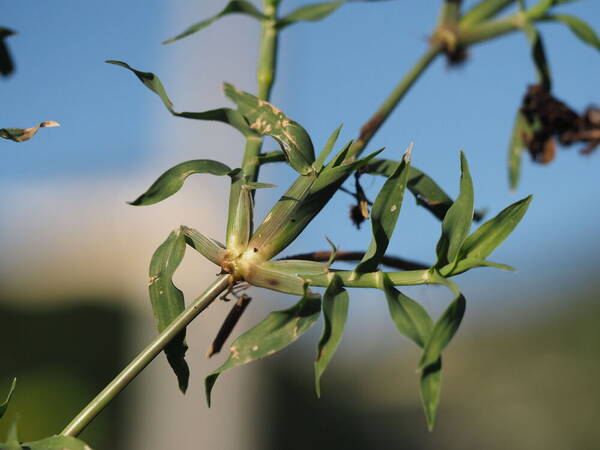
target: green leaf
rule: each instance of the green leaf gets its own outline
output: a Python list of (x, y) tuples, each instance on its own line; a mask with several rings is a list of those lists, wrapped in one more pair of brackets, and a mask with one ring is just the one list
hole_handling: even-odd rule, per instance
[(45, 121), (33, 127), (24, 129), (18, 128), (4, 128), (0, 129), (0, 137), (17, 142), (21, 142), (26, 141), (32, 138), (37, 132), (40, 128), (51, 127), (56, 127), (61, 125), (57, 122), (53, 121)]
[(247, 123), (240, 113), (230, 108), (222, 108), (200, 112), (178, 112), (174, 110), (173, 104), (169, 98), (159, 78), (154, 73), (139, 71), (120, 61), (108, 60), (107, 63), (116, 65), (128, 69), (149, 89), (160, 97), (163, 103), (169, 112), (175, 116), (180, 117), (197, 120), (217, 121), (230, 125), (245, 136), (255, 136), (256, 134), (249, 128)]
[(16, 34), (14, 31), (9, 29), (5, 27), (0, 27), (0, 75), (5, 76), (5, 77), (11, 74), (14, 70), (14, 64), (10, 53), (6, 44), (5, 39), (10, 36)]
[(325, 145), (314, 164), (315, 169), (321, 171), (327, 158), (334, 146), (341, 131), (343, 125), (340, 125), (330, 136), (327, 141)]
[(206, 378), (205, 383), (207, 402), (210, 407), (212, 389), (219, 375), (227, 370), (273, 354), (294, 342), (313, 326), (319, 315), (321, 304), (319, 295), (306, 291), (301, 300), (295, 305), (288, 309), (270, 313), (265, 320), (236, 339), (230, 348), (231, 352), (224, 364)]
[(68, 436), (55, 436), (47, 438), (41, 440), (22, 444), (23, 449), (32, 450), (93, 450), (86, 443), (74, 437)]
[(469, 10), (464, 13), (460, 21), (461, 27), (465, 27), (483, 22), (497, 15), (512, 4), (515, 3), (515, 0), (481, 0)]
[(282, 112), (271, 104), (249, 93), (236, 89), (232, 84), (224, 83), (224, 93), (238, 106), (238, 110), (248, 121), (252, 130), (261, 135), (268, 135), (277, 140), (285, 154), (290, 165), (298, 172), (305, 175), (315, 171), (312, 164), (315, 160), (313, 145), (309, 135), (303, 127), (289, 118)]
[(206, 258), (217, 265), (221, 265), (225, 258), (226, 254), (226, 250), (222, 244), (215, 240), (205, 236), (193, 229), (183, 226), (182, 225), (181, 230), (184, 234), (186, 243), (200, 253)]
[(180, 190), (183, 185), (185, 180), (192, 174), (210, 174), (220, 176), (228, 175), (232, 171), (229, 167), (222, 163), (216, 161), (204, 159), (183, 162), (169, 169), (158, 178), (145, 193), (141, 195), (135, 200), (127, 203), (134, 206), (144, 206), (157, 203), (171, 196)]
[[(185, 252), (186, 243), (184, 234), (181, 229), (172, 232), (164, 242), (156, 250), (151, 260), (149, 272), (149, 291), (152, 307), (159, 332), (163, 331), (184, 309), (184, 297), (182, 292), (173, 284), (172, 277), (182, 260)], [(185, 393), (188, 385), (189, 375), (189, 369), (185, 359), (185, 354), (188, 348), (185, 342), (185, 329), (164, 348), (167, 358), (177, 377), (180, 390)]]
[[(417, 204), (425, 208), (441, 221), (443, 220), (448, 210), (452, 206), (453, 201), (433, 179), (423, 172), (413, 166), (409, 166), (408, 181), (407, 187), (416, 198)], [(390, 177), (397, 166), (398, 162), (386, 159), (374, 159), (363, 168), (363, 172), (375, 175)], [(483, 216), (483, 211), (475, 211), (474, 216), (474, 221), (479, 221)]]
[(225, 8), (215, 15), (210, 18), (194, 24), (178, 35), (163, 42), (163, 44), (171, 43), (195, 33), (207, 27), (222, 17), (231, 14), (244, 14), (255, 18), (259, 20), (267, 19), (267, 17), (256, 8), (253, 4), (248, 1), (240, 0), (231, 0), (225, 7)]
[(569, 27), (572, 32), (583, 42), (593, 47), (598, 50), (600, 50), (600, 39), (592, 27), (584, 21), (574, 16), (563, 14), (557, 14), (545, 17), (549, 20), (553, 20), (561, 22)]
[(408, 337), (420, 347), (424, 346), (431, 332), (433, 325), (433, 321), (425, 309), (418, 303), (402, 293), (394, 287), (386, 276), (384, 283), (384, 290), (388, 305), (390, 315), (400, 333)]
[(520, 178), (522, 154), (526, 147), (524, 139), (530, 132), (530, 126), (520, 109), (517, 113), (514, 124), (508, 153), (508, 161), (509, 181), (510, 187), (513, 191), (517, 188)]
[(277, 27), (281, 29), (291, 24), (301, 21), (318, 21), (324, 19), (335, 11), (347, 1), (333, 1), (331, 2), (326, 2), (313, 4), (300, 7), (284, 17), (277, 22)]
[(318, 262), (301, 260), (281, 260), (277, 261), (268, 261), (258, 264), (253, 264), (246, 268), (242, 268), (245, 281), (254, 286), (261, 287), (275, 291), (289, 294), (300, 295), (304, 294), (304, 287), (306, 282), (302, 276), (322, 275), (327, 273), (328, 269), (326, 265)]
[(15, 390), (17, 380), (15, 376), (12, 381), (10, 386), (9, 391), (4, 402), (0, 403), (0, 418), (2, 418), (4, 414), (5, 414), (8, 407), (10, 401)]
[(437, 262), (435, 266), (439, 268), (456, 261), (460, 249), (469, 231), (473, 217), (473, 210), (474, 198), (473, 185), (465, 155), (461, 151), (461, 174), (460, 191), (456, 200), (448, 211), (442, 223), (442, 232), (436, 248), (437, 258)]
[(0, 445), (0, 450), (23, 450), (19, 442), (17, 425), (18, 417), (16, 417), (10, 424), (8, 430), (6, 439), (6, 443)]
[(419, 365), (419, 369), (423, 369), (437, 361), (441, 355), (442, 350), (448, 345), (458, 329), (463, 318), (466, 306), (466, 301), (462, 293), (458, 292), (455, 299), (454, 299), (435, 324), (425, 344)]
[(252, 188), (246, 188), (248, 182), (241, 170), (237, 169), (231, 173), (232, 179), (232, 185), (230, 191), (228, 211), (228, 220), (226, 232), (226, 245), (229, 250), (234, 252), (241, 253), (246, 250), (253, 228), (253, 216), (254, 208), (253, 203)]
[(535, 27), (529, 23), (525, 23), (522, 27), (530, 43), (532, 51), (532, 56), (535, 65), (538, 81), (543, 86), (546, 91), (550, 91), (552, 86), (552, 81), (549, 67), (541, 35)]
[(472, 234), (466, 238), (459, 252), (459, 259), (478, 259), (483, 260), (488, 256), (509, 236), (525, 214), (533, 197), (529, 196), (514, 203), (503, 210), (496, 216), (483, 224)]
[(441, 357), (433, 363), (422, 369), (420, 384), (420, 392), (421, 400), (425, 414), (428, 430), (431, 431), (434, 429), (437, 410), (439, 405), (441, 389), (442, 361)]
[(360, 262), (355, 268), (355, 272), (371, 272), (376, 270), (380, 262), (381, 258), (385, 254), (398, 219), (408, 178), (408, 170), (412, 148), (412, 143), (403, 156), (392, 176), (388, 178), (376, 198), (372, 208), (371, 214), (372, 232), (373, 236), (367, 251)]
[(341, 341), (348, 313), (349, 299), (348, 293), (344, 288), (340, 278), (336, 275), (332, 275), (330, 283), (323, 296), (323, 302), (322, 306), (324, 321), (324, 329), (318, 344), (318, 350), (317, 357), (314, 364), (315, 374), (315, 386), (317, 397), (321, 396), (320, 384), (320, 380), (323, 374), (331, 360)]

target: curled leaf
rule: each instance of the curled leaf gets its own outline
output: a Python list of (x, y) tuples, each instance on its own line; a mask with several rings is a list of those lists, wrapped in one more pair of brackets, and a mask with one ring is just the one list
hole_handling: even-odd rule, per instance
[[(183, 259), (186, 245), (184, 233), (180, 229), (170, 233), (167, 239), (156, 250), (151, 260), (149, 271), (149, 291), (152, 307), (157, 324), (158, 331), (161, 332), (185, 309), (183, 292), (174, 285), (172, 280), (174, 273)], [(188, 348), (185, 342), (185, 329), (165, 347), (165, 353), (169, 362), (177, 377), (180, 390), (185, 393), (187, 389), (189, 378), (189, 369), (185, 359), (185, 354)]]
[(224, 9), (217, 14), (207, 19), (197, 23), (191, 26), (178, 35), (163, 42), (163, 44), (168, 44), (193, 34), (207, 27), (219, 19), (227, 15), (234, 14), (244, 14), (260, 20), (267, 19), (267, 17), (256, 8), (251, 2), (243, 0), (233, 0), (228, 2)]
[(436, 417), (440, 399), (442, 371), (442, 359), (441, 357), (433, 363), (423, 368), (420, 380), (420, 393), (422, 405), (424, 410), (428, 429), (430, 432), (434, 429)]
[(40, 128), (51, 127), (56, 127), (61, 125), (57, 122), (53, 121), (45, 121), (33, 127), (24, 129), (18, 128), (4, 128), (0, 129), (0, 137), (11, 140), (17, 142), (21, 142), (26, 141), (32, 138), (37, 132)]
[(193, 229), (183, 226), (182, 225), (181, 230), (184, 234), (186, 243), (203, 255), (206, 258), (217, 265), (221, 265), (226, 255), (226, 251), (222, 244), (221, 244), (215, 240), (203, 235), (199, 232)]
[(127, 203), (134, 206), (144, 206), (157, 203), (171, 196), (181, 189), (187, 177), (193, 174), (210, 174), (220, 176), (228, 175), (232, 170), (224, 164), (213, 160), (201, 159), (183, 162), (169, 169), (158, 178), (145, 193), (141, 195), (135, 200)]
[(349, 296), (338, 276), (332, 275), (330, 283), (323, 296), (322, 302), (322, 306), (324, 321), (324, 328), (318, 344), (318, 350), (317, 357), (314, 364), (315, 374), (315, 386), (317, 397), (320, 397), (320, 379), (331, 360), (341, 341), (347, 317), (349, 304)]
[(159, 78), (154, 74), (150, 72), (144, 72), (134, 69), (126, 63), (120, 61), (108, 60), (107, 63), (119, 66), (130, 70), (146, 87), (159, 96), (168, 111), (175, 116), (191, 119), (222, 122), (232, 126), (245, 136), (251, 136), (255, 134), (248, 126), (244, 118), (236, 111), (230, 108), (221, 108), (200, 112), (178, 112), (174, 110), (173, 104), (167, 94)]
[(294, 342), (313, 326), (319, 315), (321, 305), (320, 296), (306, 291), (300, 301), (295, 305), (288, 309), (270, 313), (265, 320), (236, 339), (230, 348), (231, 352), (224, 364), (208, 376), (205, 380), (206, 397), (209, 407), (211, 403), (211, 393), (215, 383), (220, 374), (227, 370), (273, 354)]
[(287, 117), (284, 113), (271, 104), (249, 93), (236, 89), (232, 84), (224, 83), (224, 92), (238, 107), (238, 111), (246, 118), (252, 130), (261, 135), (268, 135), (277, 140), (285, 154), (292, 168), (304, 175), (315, 171), (312, 164), (315, 160), (313, 145), (309, 135), (301, 125)]
[(522, 27), (530, 43), (532, 52), (532, 57), (534, 62), (539, 83), (540, 83), (545, 90), (549, 92), (551, 89), (552, 83), (550, 71), (542, 38), (536, 27), (529, 23), (525, 23)]

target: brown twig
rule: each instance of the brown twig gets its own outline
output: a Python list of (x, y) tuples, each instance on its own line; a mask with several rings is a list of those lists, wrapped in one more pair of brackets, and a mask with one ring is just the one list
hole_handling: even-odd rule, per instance
[(248, 296), (244, 294), (239, 297), (222, 324), (213, 342), (210, 346), (207, 352), (207, 358), (209, 358), (215, 354), (220, 352), (225, 342), (226, 342), (251, 300), (252, 299)]
[[(389, 256), (384, 256), (381, 260), (381, 264), (391, 268), (402, 270), (423, 270), (429, 268), (430, 266), (421, 263), (408, 260), (397, 257)], [(320, 262), (328, 262), (332, 252), (330, 251), (318, 251), (315, 252), (299, 254), (281, 258), (281, 260), (306, 260)], [(356, 251), (337, 251), (335, 259), (337, 261), (360, 261), (366, 252)]]

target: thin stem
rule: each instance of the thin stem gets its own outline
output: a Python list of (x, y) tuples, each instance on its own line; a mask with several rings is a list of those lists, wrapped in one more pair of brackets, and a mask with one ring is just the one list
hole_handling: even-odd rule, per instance
[(378, 130), (388, 118), (396, 107), (413, 85), (440, 53), (440, 47), (436, 45), (432, 45), (403, 78), (382, 104), (376, 112), (366, 123), (361, 129), (359, 138), (353, 144), (348, 153), (347, 159), (358, 157)]
[[(431, 265), (427, 265), (407, 259), (391, 256), (382, 256), (380, 263), (385, 266), (401, 270), (423, 270), (428, 269)], [(328, 262), (333, 252), (329, 251), (317, 251), (314, 252), (298, 254), (280, 258), (280, 260), (304, 260), (322, 262)], [(365, 254), (364, 251), (337, 251), (335, 254), (335, 261), (361, 261)]]
[(137, 356), (133, 359), (121, 373), (116, 377), (70, 422), (62, 432), (61, 436), (77, 436), (134, 378), (163, 350), (166, 345), (190, 323), (193, 319), (210, 305), (229, 285), (231, 281), (231, 275), (220, 275), (215, 282), (172, 322)]

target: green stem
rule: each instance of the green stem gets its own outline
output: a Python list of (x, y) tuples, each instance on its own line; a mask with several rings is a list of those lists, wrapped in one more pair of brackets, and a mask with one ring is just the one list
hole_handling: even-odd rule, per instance
[(131, 361), (127, 367), (102, 390), (67, 426), (61, 433), (62, 436), (71, 436), (75, 437), (135, 378), (164, 348), (174, 337), (178, 334), (199, 314), (204, 310), (230, 285), (231, 275), (220, 275), (215, 282), (172, 322), (137, 356)]
[(395, 108), (418, 79), (435, 59), (440, 52), (440, 48), (436, 45), (432, 45), (398, 84), (395, 88), (385, 100), (376, 112), (361, 129), (359, 138), (353, 144), (348, 153), (347, 159), (354, 159), (360, 155), (375, 134), (392, 113)]

